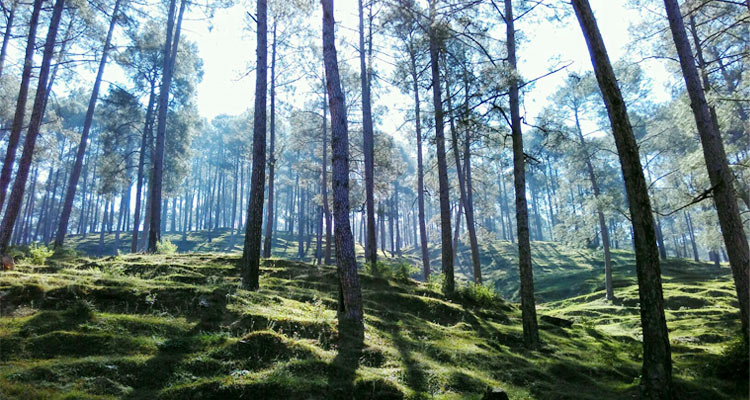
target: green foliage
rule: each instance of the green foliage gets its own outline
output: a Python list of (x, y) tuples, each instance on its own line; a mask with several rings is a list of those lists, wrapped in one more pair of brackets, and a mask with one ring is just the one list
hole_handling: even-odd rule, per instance
[(44, 265), (47, 259), (53, 255), (54, 251), (46, 246), (37, 243), (33, 243), (29, 246), (28, 251), (31, 264), (40, 265)]
[(457, 293), (461, 299), (483, 307), (487, 307), (491, 306), (500, 300), (492, 287), (485, 285), (470, 282), (465, 285), (461, 285)]
[(169, 239), (161, 239), (157, 244), (157, 253), (159, 254), (163, 254), (167, 255), (176, 254), (177, 252), (177, 245), (172, 243)]
[(387, 262), (380, 260), (374, 265), (370, 263), (365, 263), (364, 267), (365, 271), (375, 276), (388, 279), (394, 279), (402, 281), (406, 281), (410, 279), (412, 275), (419, 273), (419, 269), (406, 261), (394, 262)]

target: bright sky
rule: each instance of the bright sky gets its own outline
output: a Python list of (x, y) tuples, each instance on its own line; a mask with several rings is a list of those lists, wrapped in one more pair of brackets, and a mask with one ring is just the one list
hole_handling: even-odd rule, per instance
[[(255, 46), (254, 33), (245, 30), (247, 15), (246, 5), (237, 5), (232, 8), (218, 11), (212, 21), (211, 30), (205, 20), (185, 21), (184, 28), (187, 36), (198, 44), (199, 52), (204, 62), (204, 77), (198, 88), (197, 103), (200, 114), (209, 119), (220, 114), (236, 115), (252, 107), (255, 75), (245, 73), (255, 61)], [(526, 79), (531, 79), (544, 74), (558, 64), (555, 60), (572, 63), (568, 70), (573, 71), (591, 70), (591, 65), (587, 49), (578, 25), (572, 13), (565, 23), (536, 22), (532, 24), (523, 20), (519, 21), (516, 28), (528, 39), (518, 48), (519, 68)], [(628, 30), (630, 22), (638, 19), (638, 13), (624, 7), (625, 0), (590, 0), (612, 61), (622, 58), (630, 37)], [(567, 73), (561, 72), (537, 82), (532, 90), (526, 94), (524, 103), (528, 116), (531, 120), (548, 102), (548, 98), (562, 82)], [(356, 0), (339, 0), (334, 2), (336, 21), (346, 29), (338, 29), (338, 34), (350, 36), (351, 44), (357, 44), (356, 30), (358, 26)], [(407, 98), (394, 89), (389, 93), (380, 93), (379, 103), (387, 104), (404, 104)], [(647, 73), (657, 82), (665, 82), (666, 72), (656, 63), (650, 63)], [(392, 134), (401, 123), (397, 114), (382, 124), (381, 129)], [(354, 47), (339, 49), (339, 60), (349, 57), (354, 64)], [(318, 7), (310, 18), (311, 23), (320, 25), (320, 12)], [(655, 84), (655, 90), (660, 93), (661, 85)], [(657, 92), (657, 101), (662, 99)]]

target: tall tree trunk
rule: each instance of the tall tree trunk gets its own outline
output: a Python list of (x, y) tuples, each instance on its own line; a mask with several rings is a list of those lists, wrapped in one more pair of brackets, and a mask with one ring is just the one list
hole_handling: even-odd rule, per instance
[(274, 19), (272, 36), (273, 40), (272, 47), (271, 70), (270, 110), (270, 142), (268, 168), (269, 169), (268, 186), (268, 194), (265, 239), (263, 250), (263, 257), (267, 258), (271, 257), (273, 232), (275, 219), (274, 208), (274, 199), (275, 159), (275, 87), (276, 76), (275, 74), (276, 52), (277, 41), (276, 38), (276, 22)]
[(331, 112), (332, 134), (332, 174), (333, 202), (336, 244), (335, 248), (337, 268), (339, 277), (339, 322), (349, 322), (363, 332), (363, 316), (360, 285), (359, 281), (352, 234), (349, 222), (349, 152), (345, 102), (340, 83), (334, 33), (333, 0), (321, 0), (323, 11), (323, 47), (326, 81), (329, 98), (329, 105)]
[[(526, 196), (525, 167), (525, 158), (520, 119), (518, 82), (514, 79), (510, 84), (509, 93), (509, 98), (511, 118), (515, 196), (519, 262), (520, 288), (524, 343), (527, 348), (535, 349), (539, 347), (539, 340), (537, 320), (535, 305), (533, 277), (529, 234), (528, 211)], [(506, 25), (508, 62), (512, 70), (517, 71), (514, 19), (511, 0), (505, 0), (505, 19)]]
[(328, 163), (328, 155), (327, 151), (328, 143), (327, 120), (327, 98), (325, 77), (322, 80), (324, 92), (323, 95), (323, 140), (322, 163), (322, 197), (325, 221), (325, 239), (326, 243), (325, 252), (325, 264), (330, 266), (331, 262), (332, 232), (331, 213), (328, 201), (328, 183), (327, 179), (328, 171), (327, 167)]
[(172, 34), (175, 17), (174, 13), (176, 0), (171, 0), (168, 13), (167, 35), (163, 52), (163, 68), (158, 107), (156, 141), (154, 153), (149, 195), (151, 199), (148, 244), (148, 252), (156, 252), (156, 244), (160, 240), (162, 187), (167, 118), (169, 103), (169, 95), (179, 41), (181, 26), (187, 0), (181, 0), (180, 7), (173, 39)]
[(11, 175), (17, 149), (23, 127), (26, 110), (26, 106), (33, 65), (33, 56), (36, 45), (36, 32), (43, 0), (34, 0), (34, 3), (30, 19), (27, 42), (25, 53), (20, 85), (16, 105), (16, 107), (7, 146), (6, 154), (4, 158), (2, 170), (0, 173), (0, 209), (2, 209), (6, 198), (7, 190), (11, 180)]
[(134, 215), (134, 221), (133, 232), (131, 242), (131, 253), (135, 253), (137, 249), (139, 230), (142, 199), (142, 192), (144, 176), (145, 156), (147, 148), (149, 132), (151, 125), (153, 110), (155, 99), (155, 82), (151, 81), (151, 86), (146, 114), (145, 123), (141, 141), (138, 166), (136, 188), (136, 195)]
[(267, 5), (266, 0), (257, 0), (257, 19), (256, 83), (253, 136), (253, 160), (250, 193), (248, 204), (247, 221), (242, 260), (243, 268), (243, 286), (251, 290), (257, 290), (259, 286), (259, 269), (263, 212), (263, 201), (265, 181), (266, 153), (266, 106), (267, 84)]
[(12, 31), (15, 15), (16, 10), (18, 5), (18, 0), (12, 0), (12, 5), (8, 17), (6, 27), (3, 38), (2, 47), (0, 47), (0, 77), (2, 77), (3, 71), (4, 62), (6, 57), (8, 44), (11, 38)]
[(686, 210), (684, 213), (686, 224), (691, 242), (692, 251), (693, 255), (694, 261), (698, 262), (700, 261), (696, 241), (695, 235), (691, 218)]
[(671, 352), (663, 305), (663, 298), (658, 250), (656, 244), (655, 226), (646, 183), (638, 152), (638, 148), (629, 120), (625, 103), (620, 90), (593, 13), (587, 0), (573, 0), (573, 6), (587, 44), (594, 69), (609, 117), (619, 156), (629, 204), (636, 252), (636, 269), (639, 292), (644, 354), (643, 359), (642, 382), (644, 397), (652, 399), (671, 399)]
[(83, 128), (73, 167), (69, 179), (55, 240), (54, 247), (59, 248), (63, 246), (65, 237), (67, 233), (68, 224), (73, 205), (74, 198), (80, 176), (88, 140), (89, 132), (93, 121), (94, 113), (104, 71), (107, 64), (107, 60), (113, 33), (117, 22), (120, 0), (116, 0), (114, 6), (111, 17), (108, 32), (106, 37), (98, 70), (90, 98), (87, 111), (85, 116)]
[[(471, 253), (475, 284), (481, 284), (482, 280), (481, 273), (481, 268), (478, 251), (478, 244), (476, 240), (476, 233), (474, 226), (473, 210), (468, 202), (466, 190), (467, 185), (464, 173), (465, 168), (462, 166), (459, 153), (459, 142), (454, 120), (454, 111), (451, 99), (450, 85), (446, 83), (446, 97), (448, 105), (449, 121), (451, 133), (452, 147), (456, 165), (456, 169), (459, 183), (460, 203), (456, 218), (456, 234), (454, 237), (454, 260), (456, 259), (458, 251), (458, 241), (457, 241), (459, 230), (461, 213), (461, 208), (465, 216), (470, 239)], [(468, 92), (465, 95), (468, 103)], [(465, 158), (464, 165), (468, 162)], [(465, 156), (469, 152), (464, 152)]]
[(65, 0), (56, 0), (51, 18), (44, 49), (42, 62), (39, 72), (39, 79), (33, 107), (28, 129), (24, 143), (24, 148), (19, 162), (19, 166), (9, 199), (5, 214), (0, 225), (0, 254), (6, 254), (12, 233), (21, 205), (30, 168), (36, 141), (39, 133), (47, 97), (47, 85), (51, 60), (53, 55), (59, 24), (64, 6)]
[(598, 218), (602, 240), (605, 259), (605, 283), (606, 299), (612, 301), (615, 299), (613, 290), (610, 247), (609, 232), (608, 228), (606, 224), (602, 206), (599, 202), (601, 193), (591, 160), (592, 156), (589, 152), (580, 125), (578, 109), (574, 108), (574, 114), (576, 126), (576, 130), (581, 147), (585, 154), (585, 161), (589, 178), (595, 198)]
[(365, 173), (366, 205), (367, 215), (367, 232), (365, 250), (365, 261), (375, 266), (377, 259), (377, 246), (374, 201), (374, 137), (371, 107), (370, 84), (368, 69), (366, 65), (365, 58), (364, 19), (363, 4), (363, 0), (358, 0), (359, 18), (359, 46), (360, 72), (362, 91), (363, 136), (363, 146)]
[(453, 249), (451, 241), (451, 223), (448, 174), (445, 146), (444, 128), (439, 66), (439, 46), (437, 29), (435, 25), (437, 17), (436, 12), (436, 0), (430, 0), (430, 18), (429, 41), (433, 96), (433, 101), (435, 112), (435, 134), (438, 168), (439, 194), (441, 227), (442, 261), (442, 270), (445, 278), (444, 291), (451, 294), (455, 289), (453, 258)]
[(678, 4), (676, 0), (664, 0), (665, 7), (691, 104), (696, 124), (701, 141), (704, 157), (713, 191), (713, 197), (719, 218), (719, 222), (730, 262), (738, 298), (743, 334), (747, 340), (750, 335), (750, 325), (748, 321), (750, 314), (750, 250), (737, 203), (733, 182), (734, 177), (729, 167), (721, 136), (705, 97)]
[(418, 75), (416, 61), (416, 49), (410, 48), (409, 54), (410, 62), (410, 71), (412, 79), (412, 89), (414, 93), (415, 118), (417, 151), (417, 189), (418, 211), (418, 218), (420, 237), (420, 245), (423, 267), (423, 277), (425, 281), (429, 281), (431, 273), (430, 268), (425, 220), (424, 183), (424, 172), (422, 152), (422, 141), (421, 122), (419, 88)]

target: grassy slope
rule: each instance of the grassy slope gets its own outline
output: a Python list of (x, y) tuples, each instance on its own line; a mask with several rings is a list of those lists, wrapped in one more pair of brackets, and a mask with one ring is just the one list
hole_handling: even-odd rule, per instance
[[(522, 349), (518, 307), (496, 299), (480, 305), (466, 295), (447, 300), (436, 288), (413, 281), (388, 280), (361, 274), (366, 316), (366, 336), (363, 346), (339, 344), (335, 316), (336, 298), (335, 269), (276, 259), (264, 261), (261, 291), (252, 293), (238, 288), (237, 256), (224, 254), (185, 254), (49, 260), (46, 266), (20, 264), (16, 271), (0, 274), (0, 397), (29, 398), (223, 399), (228, 398), (352, 398), (344, 394), (353, 390), (358, 398), (479, 398), (487, 386), (502, 386), (513, 398), (630, 399), (637, 393), (640, 350), (635, 289), (625, 267), (616, 269), (622, 303), (615, 306), (601, 302), (602, 292), (541, 304), (539, 313), (576, 319), (572, 328), (561, 328), (541, 321), (543, 349), (534, 353)], [(672, 332), (676, 379), (682, 399), (746, 398), (746, 375), (734, 380), (719, 377), (735, 371), (719, 354), (738, 327), (736, 309), (732, 307), (732, 286), (726, 271), (713, 271), (706, 265), (679, 262), (665, 268), (669, 325)], [(542, 292), (555, 279), (539, 274), (537, 286)]]

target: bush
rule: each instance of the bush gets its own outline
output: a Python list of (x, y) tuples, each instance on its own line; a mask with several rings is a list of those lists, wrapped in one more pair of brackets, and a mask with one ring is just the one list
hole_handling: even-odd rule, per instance
[(170, 240), (166, 239), (163, 239), (157, 243), (156, 249), (158, 254), (175, 254), (177, 251), (177, 245), (173, 244)]
[(33, 243), (29, 246), (28, 251), (31, 263), (37, 265), (44, 265), (47, 258), (51, 257), (54, 253), (54, 251), (46, 246), (35, 243)]
[(377, 261), (376, 264), (366, 263), (364, 266), (365, 271), (375, 276), (386, 279), (390, 279), (391, 278), (404, 281), (408, 280), (412, 274), (417, 273), (418, 269), (407, 262), (403, 262), (396, 264), (389, 263), (381, 261)]
[(399, 280), (406, 281), (411, 278), (412, 275), (418, 273), (420, 270), (407, 262), (402, 262), (393, 266), (394, 270), (394, 274), (395, 278)]
[(469, 282), (467, 285), (459, 287), (459, 295), (464, 299), (474, 304), (485, 307), (494, 304), (498, 297), (492, 287)]

